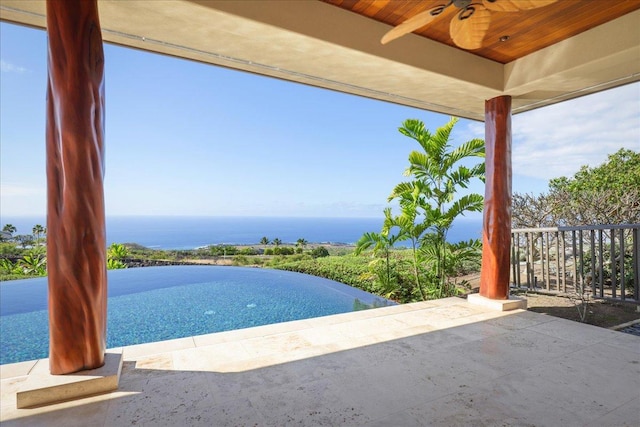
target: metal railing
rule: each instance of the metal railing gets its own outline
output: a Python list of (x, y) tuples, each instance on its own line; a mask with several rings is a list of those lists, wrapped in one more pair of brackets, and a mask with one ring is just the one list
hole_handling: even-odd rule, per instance
[(627, 225), (602, 225), (544, 228), (512, 229), (511, 254), (511, 287), (569, 295), (589, 295), (594, 298), (640, 303), (640, 223)]

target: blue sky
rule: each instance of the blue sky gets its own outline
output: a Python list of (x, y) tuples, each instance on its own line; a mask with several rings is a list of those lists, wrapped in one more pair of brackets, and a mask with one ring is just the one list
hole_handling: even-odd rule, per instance
[[(448, 116), (230, 70), (114, 46), (106, 44), (106, 161), (105, 194), (107, 215), (288, 216), (325, 217), (380, 217), (391, 189), (402, 180), (409, 152), (419, 146), (396, 130), (406, 118), (418, 118), (432, 130), (448, 122)], [(635, 84), (513, 116), (513, 192), (537, 194), (546, 190), (549, 178), (573, 175), (581, 165), (596, 166), (621, 147), (640, 151), (640, 84)], [(45, 145), (46, 33), (0, 22), (0, 216), (45, 216), (46, 210)], [(484, 138), (484, 124), (463, 119), (457, 124), (452, 140), (454, 146), (472, 138)], [(483, 194), (481, 183), (471, 190)]]

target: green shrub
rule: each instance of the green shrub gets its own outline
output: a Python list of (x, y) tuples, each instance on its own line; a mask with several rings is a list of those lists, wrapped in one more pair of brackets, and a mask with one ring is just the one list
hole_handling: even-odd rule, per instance
[(107, 268), (108, 270), (119, 269), (123, 269), (127, 268), (127, 265), (121, 261), (122, 260), (112, 258), (108, 258), (107, 261)]
[(256, 249), (252, 247), (247, 247), (238, 251), (238, 255), (259, 255), (259, 251)]
[(328, 250), (323, 246), (321, 246), (314, 248), (311, 252), (311, 256), (314, 258), (318, 258), (327, 257), (330, 255)]
[(238, 266), (245, 265), (249, 265), (249, 261), (247, 256), (243, 255), (236, 255), (238, 256), (234, 256), (232, 260), (232, 265)]
[(5, 256), (21, 256), (25, 251), (17, 246), (18, 245), (12, 242), (0, 242), (0, 255)]
[(5, 275), (24, 275), (24, 273), (21, 268), (7, 259), (0, 259), (0, 274)]
[(313, 259), (306, 258), (299, 261), (288, 260), (282, 263), (273, 265), (274, 268), (290, 271), (304, 273), (337, 281), (370, 292), (372, 288), (371, 282), (363, 278), (363, 273), (367, 271), (367, 266), (368, 262), (366, 259), (352, 256), (336, 257), (331, 257), (330, 256)]
[(42, 255), (39, 251), (33, 251), (23, 256), (23, 258), (17, 261), (16, 265), (22, 270), (25, 275), (38, 276), (42, 276), (46, 275), (46, 262), (47, 264), (46, 256)]

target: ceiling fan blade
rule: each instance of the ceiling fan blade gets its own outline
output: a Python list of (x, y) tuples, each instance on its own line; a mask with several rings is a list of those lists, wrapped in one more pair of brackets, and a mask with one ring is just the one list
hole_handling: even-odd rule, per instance
[(558, 0), (482, 0), (484, 6), (488, 9), (495, 12), (517, 12), (517, 11), (533, 9), (549, 5), (556, 2)]
[(489, 28), (491, 20), (491, 12), (479, 4), (472, 4), (453, 17), (450, 24), (450, 34), (454, 43), (459, 47), (469, 50), (479, 49), (482, 45), (485, 35)]
[(424, 26), (430, 23), (440, 15), (444, 9), (443, 5), (421, 12), (397, 26), (388, 32), (382, 37), (381, 41), (382, 45), (387, 43)]

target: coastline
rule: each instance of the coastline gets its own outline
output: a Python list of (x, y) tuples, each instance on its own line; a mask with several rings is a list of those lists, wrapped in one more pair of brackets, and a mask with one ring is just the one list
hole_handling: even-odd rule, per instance
[[(224, 245), (256, 247), (264, 236), (271, 241), (275, 239), (294, 245), (301, 238), (315, 245), (338, 247), (354, 245), (366, 232), (380, 232), (384, 218), (365, 218), (346, 217), (342, 218), (320, 217), (223, 217), (145, 216), (107, 216), (106, 221), (107, 244), (118, 243), (137, 243), (149, 249), (170, 250), (190, 250), (209, 246)], [(481, 218), (470, 218), (464, 217), (455, 222), (448, 236), (448, 240), (453, 243), (464, 240), (480, 238)], [(42, 216), (3, 216), (0, 221), (4, 224), (9, 223), (17, 227), (17, 234), (31, 234), (35, 224), (46, 225), (46, 218)]]

